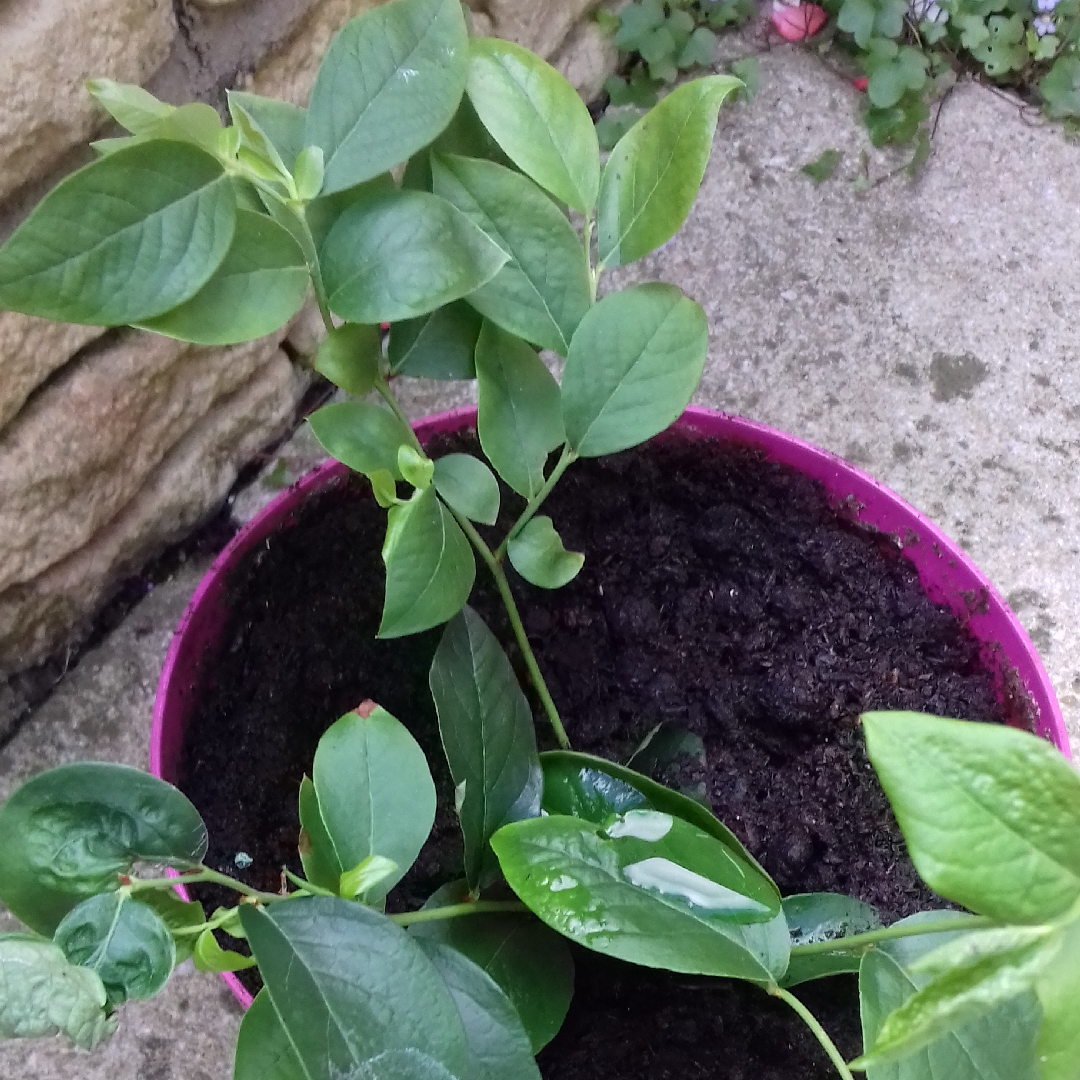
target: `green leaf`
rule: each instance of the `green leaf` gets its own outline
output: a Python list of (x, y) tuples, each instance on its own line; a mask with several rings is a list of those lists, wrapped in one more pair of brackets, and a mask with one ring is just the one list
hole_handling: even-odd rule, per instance
[(605, 165), (600, 188), (598, 216), (598, 249), (601, 267), (623, 266), (644, 256), (671, 238), (683, 224), (694, 202), (709, 158), (719, 109), (725, 97), (740, 87), (739, 80), (725, 74), (691, 81), (670, 93), (619, 141)]
[(415, 493), (408, 503), (391, 507), (388, 513), (388, 525), (382, 553), (387, 572), (385, 602), (378, 638), (390, 638), (410, 635), (446, 622), (461, 610), (469, 597), (475, 577), (475, 562), (469, 542), (450, 512), (430, 488)]
[(930, 157), (932, 149), (931, 140), (928, 132), (921, 129), (916, 138), (916, 144), (912, 157), (905, 170), (908, 176), (913, 178), (917, 176)]
[(149, 907), (133, 901), (128, 893), (108, 892), (86, 899), (67, 914), (56, 929), (54, 940), (70, 962), (90, 969), (98, 975), (106, 989), (110, 1006), (116, 1006), (129, 999), (150, 999), (164, 987), (175, 965), (176, 949), (168, 928), (160, 917)]
[(23, 922), (39, 933), (51, 935), (64, 916), (82, 900), (119, 886), (117, 874), (128, 872), (135, 860), (143, 860), (184, 869), (197, 867), (206, 851), (206, 829), (197, 811), (182, 793), (165, 782), (133, 768), (106, 763), (81, 763), (57, 767), (34, 777), (15, 792), (0, 810), (0, 900)]
[(468, 302), (490, 321), (526, 340), (565, 356), (574, 331), (592, 302), (588, 268), (578, 236), (563, 213), (531, 180), (494, 162), (448, 155), (433, 155), (432, 162), (434, 193), (450, 202), (506, 252), (510, 259), (491, 280), (469, 295)]
[(298, 199), (305, 202), (310, 201), (319, 195), (322, 189), (324, 180), (324, 162), (323, 151), (318, 147), (307, 147), (301, 151), (296, 160), (294, 171)]
[(231, 936), (241, 940), (247, 937), (240, 922), (238, 906), (228, 908), (219, 906), (213, 910), (212, 919), (216, 921), (220, 916), (225, 920), (216, 928)]
[(381, 348), (381, 332), (379, 326), (348, 323), (330, 331), (319, 349), (315, 363), (315, 370), (339, 387), (356, 396), (364, 396), (372, 390), (380, 374)]
[(454, 784), (465, 793), (457, 809), (464, 838), (466, 876), (471, 886), (479, 886), (486, 865), (492, 861), (488, 845), (491, 835), (504, 824), (539, 814), (542, 780), (531, 711), (505, 653), (482, 619), (467, 605), (446, 627), (430, 669), (429, 684), (439, 718), (439, 730)]
[(398, 447), (411, 442), (411, 435), (403, 423), (387, 409), (366, 401), (332, 402), (309, 415), (308, 421), (316, 438), (329, 455), (342, 462), (355, 471), (367, 475), (377, 470), (384, 469), (390, 472), (394, 479), (402, 479), (398, 463)]
[(1002, 725), (969, 723), (914, 713), (877, 713), (862, 715), (868, 753), (893, 808), (917, 870), (932, 891), (971, 910), (1004, 922), (1042, 922), (1064, 913), (1080, 896), (1080, 775), (1055, 748), (1035, 736)]
[(800, 171), (812, 178), (817, 185), (833, 176), (843, 157), (842, 152), (835, 149), (826, 149), (814, 161), (804, 165)]
[(527, 498), (537, 494), (544, 482), (544, 467), (549, 453), (565, 440), (558, 384), (533, 349), (522, 340), (485, 321), (477, 344), (475, 356), (478, 384), (478, 434), (483, 451), (502, 479), (515, 491)]
[(574, 336), (562, 377), (562, 411), (569, 447), (584, 458), (605, 455), (640, 444), (670, 426), (688, 404), (701, 378), (708, 349), (708, 323), (703, 309), (673, 285), (649, 283), (608, 295), (588, 312)]
[[(810, 893), (784, 897), (783, 909), (788, 926), (792, 946), (834, 940), (880, 928), (882, 924), (877, 909), (852, 897), (833, 893)], [(790, 987), (832, 974), (858, 972), (864, 949), (855, 949), (807, 956), (793, 954), (782, 982), (785, 987)]]
[(510, 1000), (496, 982), (478, 966), (457, 950), (430, 939), (418, 938), (418, 944), (438, 970), (458, 1009), (475, 1064), (469, 1080), (539, 1080), (540, 1074), (534, 1059), (529, 1039)]
[(175, 107), (160, 101), (147, 91), (136, 85), (118, 83), (108, 78), (97, 78), (86, 81), (86, 88), (98, 103), (122, 126), (133, 134), (138, 135), (153, 130), (159, 121), (168, 117), (175, 111)]
[(306, 774), (301, 783), (299, 794), (299, 816), (301, 827), (298, 847), (305, 878), (322, 889), (338, 892), (343, 869), (322, 816), (315, 785)]
[(246, 109), (240, 99), (227, 92), (228, 106), (234, 123), (238, 140), (238, 155), (243, 163), (245, 158), (241, 151), (247, 151), (258, 159), (259, 164), (270, 171), (263, 172), (265, 179), (276, 180), (288, 185), (291, 179), (291, 172), (294, 159), (285, 161), (276, 146), (255, 118)]
[[(184, 902), (174, 890), (145, 890), (140, 893), (137, 901), (152, 909), (161, 919), (170, 931), (187, 930), (201, 925), (206, 921), (202, 905), (197, 901)], [(195, 936), (188, 933), (174, 936), (176, 955), (175, 964), (178, 965), (191, 957), (194, 945)]]
[(980, 46), (989, 39), (990, 33), (984, 16), (969, 14), (960, 14), (957, 18), (957, 24), (961, 31), (961, 45), (970, 51)]
[(366, 903), (368, 894), (378, 885), (398, 872), (398, 865), (391, 860), (379, 855), (371, 855), (362, 860), (358, 865), (340, 875), (338, 893), (346, 899), (359, 898)]
[(526, 174), (561, 201), (583, 213), (590, 213), (596, 202), (599, 179), (599, 150), (593, 125), (586, 106), (569, 82), (556, 70), (533, 53), (513, 43), (492, 38), (478, 38), (471, 42), (467, 89), (469, 97), (482, 122), (508, 157)]
[(311, 96), (305, 138), (306, 144), (320, 146), (325, 154), (325, 191), (330, 194), (366, 181), (400, 163), (431, 142), (450, 123), (464, 91), (468, 60), (468, 35), (459, 0), (396, 0), (354, 18), (335, 36), (321, 64)]
[(229, 181), (218, 162), (194, 146), (179, 142), (153, 141), (123, 149), (87, 165), (62, 181), (41, 202), (0, 250), (0, 307), (62, 321), (108, 326), (137, 322), (165, 313), (196, 294), (223, 261), (232, 240), (237, 210)]
[(41, 1038), (63, 1033), (82, 1049), (92, 1050), (117, 1029), (117, 1017), (107, 1012), (107, 992), (99, 977), (91, 969), (70, 964), (59, 947), (48, 941), (24, 933), (0, 934), (0, 1038)]
[(1024, 67), (1030, 55), (1024, 42), (1025, 23), (1021, 14), (1015, 14), (1010, 17), (992, 16), (987, 21), (988, 38), (980, 45), (971, 49), (972, 55), (983, 63), (986, 73), (992, 77), (1000, 77)]
[(238, 1034), (234, 1061), (233, 1080), (307, 1080), (307, 1076), (270, 999), (265, 987), (259, 991), (243, 1017)]
[(444, 200), (428, 193), (412, 191), (375, 192), (349, 206), (334, 223), (320, 249), (319, 257), (330, 310), (348, 321), (373, 324), (415, 318), (474, 291), (493, 278), (508, 260), (507, 254), (459, 211)]
[(434, 468), (434, 484), (439, 495), (450, 507), (469, 519), (495, 526), (500, 508), (500, 493), (498, 482), (492, 472), (482, 461), (468, 454), (449, 454), (436, 460)]
[[(484, 914), (417, 924), (410, 928), (410, 935), (426, 940), (434, 940), (455, 948), (483, 970), (501, 987), (514, 1006), (529, 1036), (533, 1053), (537, 1052), (553, 1038), (564, 1021), (573, 993), (574, 965), (566, 941), (531, 915), (507, 914)], [(443, 886), (423, 907), (428, 908), (463, 902), (468, 898), (468, 885), (462, 881)]]
[(550, 518), (542, 515), (537, 515), (530, 520), (518, 535), (508, 542), (507, 554), (512, 565), (525, 580), (541, 588), (556, 589), (563, 587), (576, 577), (584, 564), (585, 556), (581, 553), (567, 551)]
[(245, 210), (236, 210), (236, 224), (232, 244), (224, 260), (204, 287), (185, 303), (160, 316), (138, 323), (142, 328), (182, 340), (202, 344), (229, 344), (256, 339), (280, 329), (299, 311), (307, 295), (309, 274), (302, 252), (294, 239), (280, 226), (265, 216)]
[(465, 301), (457, 301), (419, 318), (394, 323), (389, 331), (388, 360), (391, 373), (437, 379), (468, 380), (476, 377), (474, 354), (482, 323), (480, 314)]
[(1066, 926), (1060, 953), (1055, 963), (1041, 973), (1036, 984), (1036, 991), (1042, 1014), (1042, 1023), (1037, 1044), (1037, 1056), (1040, 1063), (1042, 1080), (1080, 1080), (1080, 920), (1074, 920)]
[(612, 150), (617, 143), (644, 114), (644, 109), (631, 106), (620, 108), (609, 108), (596, 124), (597, 135), (601, 148), (608, 151)]
[(434, 463), (423, 454), (412, 446), (407, 444), (398, 447), (398, 466), (404, 480), (411, 484), (414, 488), (424, 489), (430, 486), (434, 471)]
[(698, 65), (710, 68), (714, 62), (718, 38), (713, 31), (705, 27), (696, 27), (682, 49), (677, 61), (677, 66), (681, 69), (687, 69)]
[[(867, 1080), (1024, 1080), (1037, 1080), (1040, 1074), (1033, 1055), (1038, 1026), (1038, 1006), (1032, 994), (1022, 994), (979, 1017), (954, 1027), (931, 1043), (897, 1062), (870, 1065), (866, 1070)], [(880, 949), (870, 949), (864, 956), (860, 969), (859, 985), (864, 1047), (874, 1046), (885, 1018), (906, 1003), (917, 992), (917, 983), (889, 954)]]
[(640, 70), (633, 74), (629, 81), (616, 75), (612, 76), (605, 82), (604, 87), (609, 96), (611, 105), (616, 107), (633, 105), (648, 109), (657, 103), (657, 86)]
[[(333, 194), (321, 195), (306, 206), (304, 212), (315, 253), (324, 243), (332, 227), (348, 209), (356, 204), (364, 202), (376, 194), (397, 191), (397, 186), (391, 173), (383, 173), (371, 180), (344, 191)], [(286, 212), (279, 224), (291, 217), (291, 213)], [(302, 236), (304, 231), (300, 228), (297, 235)]]
[(551, 751), (540, 754), (544, 775), (544, 790), (542, 807), (547, 813), (573, 816), (601, 825), (612, 815), (634, 809), (655, 809), (683, 819), (720, 841), (745, 863), (749, 873), (758, 877), (750, 893), (775, 912), (781, 911), (780, 896), (775, 884), (732, 832), (705, 807), (689, 796), (672, 790), (628, 768), (595, 756), (569, 751)]
[(386, 710), (367, 702), (368, 709), (348, 713), (333, 724), (320, 739), (314, 758), (313, 777), (320, 812), (342, 873), (348, 872), (375, 854), (396, 863), (396, 870), (372, 886), (365, 902), (378, 903), (411, 867), (430, 832), (435, 816), (436, 794), (424, 753), (406, 728)]
[[(742, 867), (726, 846), (688, 823), (654, 811), (632, 810), (616, 819), (605, 834), (600, 826), (573, 818), (553, 816), (517, 822), (503, 827), (491, 840), (507, 882), (528, 907), (553, 929), (592, 950), (633, 963), (670, 970), (738, 978), (766, 984), (781, 976), (788, 963), (788, 933), (781, 914), (763, 922), (770, 910), (731, 887), (747, 881)], [(636, 838), (656, 835), (657, 841)]]
[(875, 35), (886, 38), (897, 38), (902, 34), (904, 17), (908, 9), (908, 0), (843, 0), (837, 23), (839, 29), (852, 34), (860, 48), (866, 48), (871, 37)]
[(275, 149), (287, 169), (292, 171), (301, 152), (305, 147), (304, 137), (308, 111), (289, 103), (241, 91), (229, 90), (227, 94), (230, 109), (236, 104), (253, 120)]
[(908, 142), (915, 137), (919, 129), (919, 125), (929, 117), (929, 110), (920, 93), (911, 92), (905, 94), (899, 103), (891, 108), (879, 109), (868, 105), (865, 117), (872, 144), (878, 147), (891, 143), (901, 145)]
[(414, 940), (385, 916), (348, 900), (314, 897), (274, 905), (264, 910), (245, 904), (241, 916), (273, 1006), (309, 1080), (333, 1080), (345, 1076), (364, 1075), (363, 1064), (371, 1063), (371, 1075), (395, 1080), (439, 1073), (377, 1071), (376, 1063), (383, 1053), (408, 1049), (429, 1056), (456, 1075), (468, 1080), (471, 1063), (467, 1040), (458, 1009), (438, 971)]
[(1080, 116), (1080, 57), (1073, 55), (1063, 55), (1056, 60), (1050, 70), (1039, 82), (1039, 90), (1043, 100), (1044, 112), (1052, 119), (1060, 119), (1073, 116)]
[(193, 951), (193, 959), (195, 968), (200, 971), (211, 973), (233, 972), (250, 968), (256, 965), (255, 959), (232, 950), (223, 949), (218, 943), (212, 930), (206, 929), (196, 939)]
[(875, 38), (869, 42), (865, 65), (868, 76), (867, 94), (873, 105), (879, 108), (889, 108), (897, 104), (907, 91), (921, 91), (926, 84), (929, 58), (921, 49), (910, 46), (900, 46), (888, 39)]
[(615, 44), (621, 49), (628, 51), (638, 51), (642, 40), (651, 32), (664, 24), (665, 12), (661, 0), (636, 0), (624, 8), (619, 14), (620, 26), (615, 38)]

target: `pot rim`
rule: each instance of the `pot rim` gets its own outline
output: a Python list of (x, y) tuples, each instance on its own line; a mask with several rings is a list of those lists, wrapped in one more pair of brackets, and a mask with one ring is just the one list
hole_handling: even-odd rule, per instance
[[(693, 405), (667, 430), (691, 436), (720, 438), (758, 448), (774, 461), (785, 464), (822, 483), (831, 501), (855, 519), (895, 538), (903, 554), (916, 566), (922, 586), (932, 601), (946, 604), (982, 644), (982, 658), (994, 673), (1000, 699), (1028, 700), (1035, 730), (1071, 759), (1069, 738), (1053, 687), (1036, 650), (1015, 614), (966, 553), (929, 519), (880, 482), (838, 456), (761, 423)], [(149, 753), (150, 773), (167, 780), (174, 779), (182, 735), (194, 694), (201, 655), (225, 623), (224, 596), (227, 575), (244, 555), (278, 528), (285, 527), (309, 495), (347, 476), (349, 469), (332, 459), (316, 467), (274, 499), (238, 531), (213, 562), (188, 603), (171, 640), (155, 696)], [(412, 425), (421, 441), (476, 425), (476, 407), (463, 407), (421, 418)], [(249, 1006), (253, 998), (232, 973), (221, 975), (242, 1006)], [(176, 890), (187, 899), (186, 890), (178, 885)]]

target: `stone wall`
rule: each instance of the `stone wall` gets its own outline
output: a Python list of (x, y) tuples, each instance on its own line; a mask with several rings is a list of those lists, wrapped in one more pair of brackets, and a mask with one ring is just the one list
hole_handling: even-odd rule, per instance
[[(292, 327), (260, 342), (223, 349), (197, 348), (136, 330), (105, 331), (0, 312), (0, 678), (39, 662), (78, 637), (118, 583), (169, 543), (179, 539), (221, 504), (243, 466), (289, 430), (310, 377), (301, 357), (311, 338)], [(321, 57), (334, 33), (349, 19), (384, 0), (0, 0), (0, 240), (4, 239), (55, 181), (91, 158), (86, 143), (108, 128), (107, 119), (82, 87), (85, 79), (97, 75), (141, 84), (172, 104), (199, 99), (222, 108), (226, 88), (239, 87), (305, 104)], [(557, 63), (587, 99), (595, 95), (615, 63), (614, 49), (587, 16), (598, 0), (469, 0), (477, 31), (513, 39)]]

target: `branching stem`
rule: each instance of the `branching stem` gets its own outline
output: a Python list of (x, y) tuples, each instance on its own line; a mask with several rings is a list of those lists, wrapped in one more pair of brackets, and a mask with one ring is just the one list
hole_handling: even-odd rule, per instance
[(936, 933), (964, 931), (995, 926), (994, 920), (984, 917), (973, 916), (969, 918), (938, 920), (899, 926), (893, 926), (860, 934), (823, 941), (793, 946), (790, 953), (793, 957), (869, 948), (879, 942)]
[(520, 901), (475, 901), (451, 905), (408, 913), (394, 914), (388, 917), (399, 926), (406, 927), (414, 924), (485, 913), (527, 912), (529, 909)]
[(158, 889), (173, 888), (177, 886), (207, 882), (219, 884), (264, 903), (270, 903), (288, 899), (287, 895), (263, 892), (246, 885), (226, 875), (201, 865), (195, 872), (183, 873), (177, 877), (133, 879), (128, 887), (133, 893), (149, 889)]
[(385, 380), (380, 376), (375, 383), (375, 390), (382, 396), (397, 419), (403, 424), (410, 434), (414, 449), (424, 455), (423, 449), (414, 431), (408, 418), (393, 392)]
[(539, 509), (567, 468), (578, 459), (578, 455), (570, 449), (568, 445), (564, 445), (559, 460), (541, 488), (528, 502), (525, 508), (494, 554), (497, 561), (501, 562), (505, 555), (508, 543), (518, 535)]
[(843, 1057), (825, 1030), (814, 1016), (799, 999), (786, 990), (774, 985), (767, 990), (772, 995), (787, 1003), (799, 1016), (818, 1040), (843, 1080), (855, 1080)]

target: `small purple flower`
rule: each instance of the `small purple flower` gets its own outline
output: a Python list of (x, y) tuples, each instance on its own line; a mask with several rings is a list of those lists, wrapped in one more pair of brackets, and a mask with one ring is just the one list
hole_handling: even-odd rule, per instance
[(1035, 9), (1040, 12), (1046, 13), (1051, 12), (1055, 9), (1059, 1), (1060, 0), (1035, 0)]
[(1034, 19), (1032, 25), (1036, 33), (1039, 38), (1052, 34), (1056, 31), (1056, 24), (1053, 18), (1047, 15), (1041, 15)]

